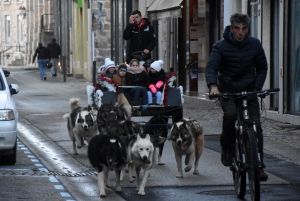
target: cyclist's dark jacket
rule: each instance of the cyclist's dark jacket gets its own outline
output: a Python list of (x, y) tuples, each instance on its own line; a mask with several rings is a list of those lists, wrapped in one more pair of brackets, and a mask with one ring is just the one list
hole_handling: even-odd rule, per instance
[(137, 26), (135, 26), (132, 24), (128, 23), (123, 33), (123, 40), (127, 40), (131, 39), (129, 48), (128, 57), (134, 52), (139, 51), (144, 51), (142, 50), (147, 49), (151, 52), (154, 48), (156, 45), (156, 39), (153, 26), (152, 26), (150, 21), (146, 18), (142, 18), (145, 20), (145, 24), (142, 29), (139, 30)]
[(218, 84), (218, 88), (220, 92), (238, 92), (256, 89), (257, 90), (261, 90), (264, 84), (267, 74), (268, 67), (266, 58), (265, 53), (259, 40), (255, 38), (251, 37), (247, 35), (246, 36), (243, 42), (237, 42), (232, 38), (232, 34), (230, 31), (230, 26), (226, 26), (225, 30), (223, 35), (224, 39), (219, 41), (214, 44), (207, 66), (206, 73), (206, 79), (208, 87), (213, 84)]

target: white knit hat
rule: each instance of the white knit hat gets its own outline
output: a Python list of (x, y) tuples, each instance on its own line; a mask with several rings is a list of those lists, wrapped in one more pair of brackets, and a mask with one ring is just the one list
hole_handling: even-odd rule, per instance
[(155, 62), (151, 63), (150, 68), (152, 68), (156, 70), (158, 72), (161, 70), (163, 62), (162, 60), (156, 60), (158, 61), (153, 61)]
[(105, 70), (106, 70), (113, 67), (116, 68), (115, 63), (113, 61), (112, 62), (110, 58), (106, 58), (105, 61)]

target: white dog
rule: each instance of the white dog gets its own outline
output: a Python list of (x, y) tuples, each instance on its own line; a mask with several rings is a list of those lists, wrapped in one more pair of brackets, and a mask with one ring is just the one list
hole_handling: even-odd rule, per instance
[[(147, 134), (145, 138), (140, 137), (139, 133), (136, 138), (129, 144), (128, 150), (129, 170), (129, 178), (130, 182), (133, 182), (134, 180), (132, 176), (132, 170), (134, 166), (136, 171), (137, 186), (137, 190), (139, 195), (145, 195), (144, 189), (152, 167), (155, 160), (155, 148), (153, 143), (150, 138), (150, 134)], [(141, 184), (140, 180), (140, 171), (142, 167), (144, 171), (144, 175)]]
[(80, 149), (84, 144), (84, 139), (89, 143), (90, 139), (95, 135), (97, 134), (97, 115), (98, 111), (95, 109), (89, 106), (86, 108), (81, 108), (77, 103), (81, 100), (78, 98), (74, 98), (70, 99), (70, 107), (72, 112), (69, 114), (65, 114), (63, 117), (68, 120), (68, 121), (67, 125), (70, 138), (72, 140), (73, 144), (73, 151), (74, 155), (78, 155), (78, 153), (76, 149), (76, 144), (78, 149)]

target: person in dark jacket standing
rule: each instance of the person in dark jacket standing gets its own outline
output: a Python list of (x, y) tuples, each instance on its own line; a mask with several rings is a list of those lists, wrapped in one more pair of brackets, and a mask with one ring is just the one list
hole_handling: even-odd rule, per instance
[[(152, 26), (150, 21), (146, 18), (142, 18), (141, 12), (137, 10), (132, 12), (130, 17), (129, 18), (129, 22), (125, 29), (123, 33), (123, 39), (126, 40), (130, 40), (130, 43), (127, 57), (126, 61), (127, 65), (133, 58), (131, 54), (137, 51), (142, 51), (146, 54), (150, 54), (156, 45), (156, 39), (153, 26)], [(149, 58), (151, 58), (151, 55), (149, 55)]]
[[(261, 90), (266, 79), (268, 67), (264, 50), (259, 40), (255, 38), (248, 36), (249, 25), (250, 21), (248, 15), (236, 13), (231, 16), (230, 21), (231, 25), (226, 27), (223, 35), (224, 39), (219, 41), (214, 44), (207, 66), (206, 73), (206, 81), (211, 94), (216, 94), (230, 92), (232, 93), (246, 91)], [(233, 161), (234, 154), (235, 138), (236, 102), (231, 99), (225, 99), (220, 101), (223, 112), (223, 118), (222, 131), (220, 141), (222, 148), (221, 161), (224, 166), (231, 166)], [(263, 140), (262, 129), (260, 121), (260, 109), (257, 96), (253, 96), (248, 102), (248, 109), (250, 117), (256, 122), (257, 129), (258, 147), (261, 156), (262, 167), (260, 171), (260, 180), (267, 180), (268, 176), (262, 169), (266, 167), (263, 162)]]
[(46, 80), (46, 64), (48, 57), (49, 59), (48, 49), (41, 44), (43, 43), (39, 43), (37, 48), (33, 57), (32, 63), (34, 63), (36, 56), (38, 56), (38, 64), (40, 72), (40, 76), (41, 80)]
[(147, 76), (146, 72), (144, 68), (144, 67), (139, 65), (139, 61), (136, 59), (132, 59), (130, 62), (130, 66), (127, 67), (126, 80), (126, 86), (134, 86), (128, 92), (133, 99), (133, 101), (132, 105), (139, 105), (140, 99), (142, 96), (142, 104), (145, 105), (146, 105), (148, 101), (146, 84)]
[(154, 61), (154, 62), (150, 64), (150, 69), (148, 73), (147, 81), (148, 91), (148, 104), (151, 105), (153, 104), (152, 98), (154, 94), (156, 97), (156, 105), (161, 105), (162, 93), (164, 86), (164, 84), (166, 77), (164, 69), (162, 69), (163, 61), (161, 60), (157, 60), (159, 61)]
[(53, 65), (51, 68), (52, 78), (55, 78), (57, 75), (57, 68), (59, 60), (59, 57), (61, 53), (61, 49), (59, 45), (56, 43), (56, 39), (54, 38), (53, 38), (51, 43), (48, 44), (47, 48), (49, 52), (49, 57)]

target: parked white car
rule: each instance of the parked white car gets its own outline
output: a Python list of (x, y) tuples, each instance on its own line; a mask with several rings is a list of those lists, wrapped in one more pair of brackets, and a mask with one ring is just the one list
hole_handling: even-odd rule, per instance
[(14, 165), (16, 162), (17, 151), (16, 149), (17, 145), (16, 140), (17, 142), (17, 137), (18, 115), (18, 111), (14, 100), (12, 95), (17, 94), (19, 91), (18, 85), (14, 84), (8, 85), (6, 78), (10, 75), (10, 71), (3, 70), (0, 66), (0, 160), (1, 164)]

